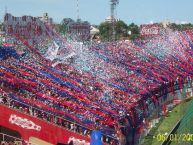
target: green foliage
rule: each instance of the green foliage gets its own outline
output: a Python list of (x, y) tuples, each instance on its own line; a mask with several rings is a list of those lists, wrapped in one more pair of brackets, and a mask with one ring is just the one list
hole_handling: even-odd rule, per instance
[(67, 25), (72, 22), (74, 22), (74, 20), (70, 18), (64, 18), (60, 24), (59, 23), (57, 27), (58, 27), (59, 34), (60, 33), (64, 35), (66, 34), (67, 29)]
[(140, 34), (139, 28), (138, 25), (133, 24), (135, 23), (131, 23), (128, 27), (128, 31), (131, 31), (131, 34)]
[(188, 98), (173, 108), (171, 112), (168, 112), (166, 116), (162, 116), (158, 124), (150, 130), (149, 134), (144, 138), (144, 145), (160, 145), (161, 141), (160, 141), (156, 138), (158, 134), (163, 134), (171, 132), (171, 131), (179, 120), (180, 120), (186, 111), (186, 109), (189, 105), (191, 102), (192, 98)]
[(105, 23), (101, 23), (99, 26), (99, 35), (101, 39), (101, 40), (105, 41), (109, 41), (111, 39), (112, 33), (112, 24), (107, 22), (103, 22)]
[(64, 18), (61, 23), (61, 25), (67, 25), (72, 22), (74, 22), (74, 20), (70, 18)]
[(121, 21), (117, 21), (115, 25), (115, 33), (116, 31), (115, 35), (116, 34), (115, 38), (118, 39), (125, 37), (129, 36), (128, 35), (127, 28), (127, 23), (126, 25), (123, 21), (119, 20)]
[[(139, 27), (133, 23), (128, 26), (127, 25), (126, 23), (120, 20), (116, 22), (115, 23), (115, 39), (118, 40), (123, 38), (124, 39), (126, 38), (127, 39), (129, 38), (133, 40), (139, 38), (140, 36)], [(112, 40), (113, 32), (113, 30), (112, 23), (104, 22), (99, 25), (99, 29), (100, 33), (99, 34), (102, 41), (107, 41)], [(131, 34), (129, 35), (128, 33), (130, 30)]]
[[(74, 23), (75, 21), (73, 19), (69, 18), (65, 18), (60, 22), (62, 23), (58, 24), (57, 28), (59, 32), (60, 33), (64, 35), (67, 33), (68, 26), (72, 23)], [(91, 24), (87, 21), (83, 21), (80, 19), (79, 18), (76, 22), (76, 23), (85, 24), (89, 24), (87, 25)]]
[(63, 24), (59, 24), (59, 33), (60, 33), (65, 35), (67, 30), (67, 26)]
[[(129, 39), (133, 40), (139, 38), (140, 36), (140, 34), (139, 27), (133, 23), (132, 23), (128, 26), (124, 21), (120, 20), (118, 21), (116, 21), (114, 25), (115, 37), (116, 40), (125, 39)], [(106, 22), (104, 22), (97, 26), (93, 26), (99, 29), (99, 34), (96, 35), (99, 36), (102, 41), (111, 41), (113, 38), (113, 30), (112, 23)], [(65, 35), (67, 31), (67, 27), (69, 23), (74, 22), (74, 20), (70, 18), (64, 18), (61, 23), (57, 25), (57, 29), (61, 34)], [(90, 23), (86, 21), (85, 21), (85, 23)], [(131, 34), (128, 33), (130, 30)], [(81, 21), (80, 19), (79, 21)]]
[(169, 29), (170, 28), (174, 30), (181, 31), (193, 29), (193, 24), (190, 23), (186, 24), (180, 24), (172, 23), (169, 25)]
[(132, 41), (133, 40), (136, 39), (140, 37), (140, 31), (138, 26), (133, 23), (131, 23), (128, 27), (128, 33), (130, 30), (131, 33), (129, 37)]
[(130, 40), (134, 40), (139, 38), (140, 36), (140, 34), (131, 34), (129, 37)]
[(0, 22), (0, 30), (2, 30), (2, 24)]

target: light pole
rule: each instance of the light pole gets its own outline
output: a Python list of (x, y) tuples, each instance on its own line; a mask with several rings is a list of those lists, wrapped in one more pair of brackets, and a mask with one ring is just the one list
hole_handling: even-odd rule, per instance
[(110, 1), (111, 3), (111, 15), (112, 29), (112, 40), (115, 40), (115, 32), (116, 34), (115, 29), (115, 21), (116, 23), (115, 16), (115, 11), (117, 4), (118, 6), (119, 1), (117, 0), (112, 0)]
[(77, 22), (80, 18), (79, 17), (79, 0), (76, 1), (77, 14)]

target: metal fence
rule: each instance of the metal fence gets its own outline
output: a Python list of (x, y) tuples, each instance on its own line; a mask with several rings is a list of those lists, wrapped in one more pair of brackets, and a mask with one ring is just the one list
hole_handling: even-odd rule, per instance
[(181, 145), (193, 145), (193, 100), (192, 100), (189, 105), (186, 112), (185, 113), (182, 119), (179, 127), (174, 137), (175, 137), (175, 139), (172, 144)]

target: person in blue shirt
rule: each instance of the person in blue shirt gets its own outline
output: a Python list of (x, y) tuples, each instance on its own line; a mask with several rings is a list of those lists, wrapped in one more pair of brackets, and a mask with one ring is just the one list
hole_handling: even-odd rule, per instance
[(102, 136), (101, 131), (99, 130), (93, 130), (91, 134), (91, 140), (90, 145), (102, 145), (102, 140), (101, 142), (102, 138), (101, 140)]

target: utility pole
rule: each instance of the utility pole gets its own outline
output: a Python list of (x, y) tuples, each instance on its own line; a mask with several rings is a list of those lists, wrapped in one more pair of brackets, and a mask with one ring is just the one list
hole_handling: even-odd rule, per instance
[(115, 32), (116, 34), (115, 29), (115, 21), (116, 23), (115, 12), (116, 6), (118, 5), (119, 1), (120, 0), (111, 0), (110, 3), (111, 11), (111, 15), (112, 23), (111, 21), (112, 25), (112, 40), (115, 40)]
[(7, 7), (6, 5), (5, 7), (5, 13), (3, 19), (3, 28), (5, 32), (5, 36), (4, 41), (6, 42), (7, 41), (8, 29), (8, 22), (5, 22), (5, 17), (8, 12)]
[(5, 15), (7, 12), (7, 6), (5, 6)]
[(79, 14), (79, 0), (75, 1), (78, 3), (76, 3), (77, 13), (77, 21), (80, 19)]

